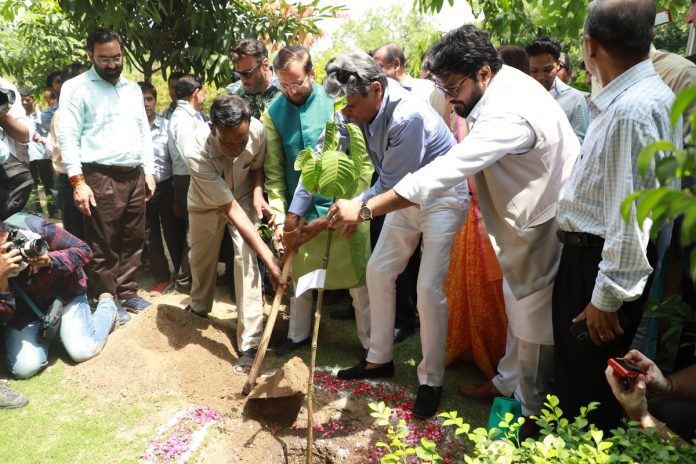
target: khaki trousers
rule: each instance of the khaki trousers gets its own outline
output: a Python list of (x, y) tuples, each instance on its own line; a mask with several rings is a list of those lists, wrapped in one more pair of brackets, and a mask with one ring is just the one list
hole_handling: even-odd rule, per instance
[(260, 274), (257, 263), (257, 255), (244, 240), (236, 228), (230, 224), (225, 216), (217, 210), (203, 211), (189, 211), (190, 262), (192, 279), (191, 298), (191, 305), (194, 311), (202, 314), (209, 313), (212, 308), (216, 284), (218, 258), (225, 228), (228, 225), (234, 248), (234, 281), (238, 316), (237, 333), (238, 350), (243, 351), (258, 347), (263, 329), (263, 307)]

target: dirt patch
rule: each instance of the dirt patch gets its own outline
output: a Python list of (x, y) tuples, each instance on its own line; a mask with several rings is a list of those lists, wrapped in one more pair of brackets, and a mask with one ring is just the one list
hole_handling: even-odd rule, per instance
[[(98, 356), (69, 370), (69, 376), (77, 385), (105, 398), (138, 398), (170, 395), (184, 399), (189, 405), (203, 405), (217, 410), (225, 416), (224, 424), (214, 430), (204, 446), (196, 455), (195, 462), (304, 463), (306, 450), (306, 419), (305, 394), (307, 385), (308, 367), (298, 358), (293, 358), (276, 374), (260, 379), (252, 393), (260, 398), (248, 400), (240, 393), (247, 377), (235, 375), (233, 367), (237, 358), (235, 312), (234, 305), (216, 303), (212, 318), (206, 319), (181, 311), (187, 301), (184, 295), (164, 295), (157, 306), (133, 317), (132, 321), (112, 333), (103, 352)], [(314, 463), (338, 463), (365, 462), (363, 451), (370, 446), (372, 418), (365, 402), (316, 391), (314, 423), (320, 428), (315, 432)], [(167, 421), (171, 411), (146, 418), (154, 430)], [(330, 424), (341, 422), (340, 430), (321, 431), (322, 424)], [(269, 396), (279, 397), (272, 399), (260, 399)]]
[(309, 372), (308, 368), (299, 357), (293, 357), (279, 369), (274, 373), (258, 380), (256, 385), (252, 390), (249, 396), (249, 400), (256, 398), (260, 399), (290, 397), (297, 395), (306, 395)]

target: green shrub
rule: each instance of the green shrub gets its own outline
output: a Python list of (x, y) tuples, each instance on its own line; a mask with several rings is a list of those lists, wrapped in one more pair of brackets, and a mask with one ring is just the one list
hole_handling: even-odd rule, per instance
[[(443, 425), (452, 427), (455, 435), (466, 437), (472, 446), (472, 453), (461, 457), (461, 462), (476, 464), (521, 462), (526, 463), (590, 464), (603, 463), (696, 463), (696, 443), (680, 446), (671, 441), (661, 439), (654, 429), (641, 429), (635, 421), (627, 423), (626, 428), (613, 430), (608, 437), (587, 420), (587, 414), (600, 406), (596, 402), (582, 408), (580, 414), (571, 421), (564, 417), (557, 397), (549, 395), (540, 416), (532, 416), (541, 430), (538, 440), (528, 438), (520, 443), (517, 438), (519, 430), (525, 422), (524, 418), (514, 419), (513, 414), (506, 414), (499, 424), (499, 429), (472, 428), (455, 411), (439, 414), (444, 420)], [(419, 445), (410, 445), (403, 440), (409, 434), (404, 420), (392, 421), (392, 410), (382, 403), (370, 405), (378, 426), (386, 427), (387, 442), (379, 442), (375, 445), (388, 451), (380, 460), (384, 463), (437, 463), (443, 461), (434, 442), (421, 437)]]

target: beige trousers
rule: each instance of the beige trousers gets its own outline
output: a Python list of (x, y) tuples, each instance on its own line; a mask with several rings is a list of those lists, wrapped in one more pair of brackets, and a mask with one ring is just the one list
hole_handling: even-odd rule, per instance
[(237, 331), (237, 343), (240, 351), (258, 347), (263, 329), (263, 306), (260, 273), (258, 267), (256, 254), (233, 225), (229, 224), (227, 218), (217, 210), (201, 212), (189, 210), (190, 236), (190, 260), (192, 280), (191, 305), (195, 312), (203, 314), (211, 312), (216, 284), (218, 258), (225, 227), (228, 226), (234, 247), (234, 281), (238, 316)]

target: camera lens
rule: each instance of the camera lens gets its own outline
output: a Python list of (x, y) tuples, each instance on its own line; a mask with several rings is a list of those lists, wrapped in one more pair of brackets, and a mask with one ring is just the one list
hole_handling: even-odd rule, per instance
[(20, 251), (22, 255), (29, 259), (34, 259), (46, 255), (48, 251), (49, 247), (47, 242), (41, 239), (36, 239), (25, 242)]

